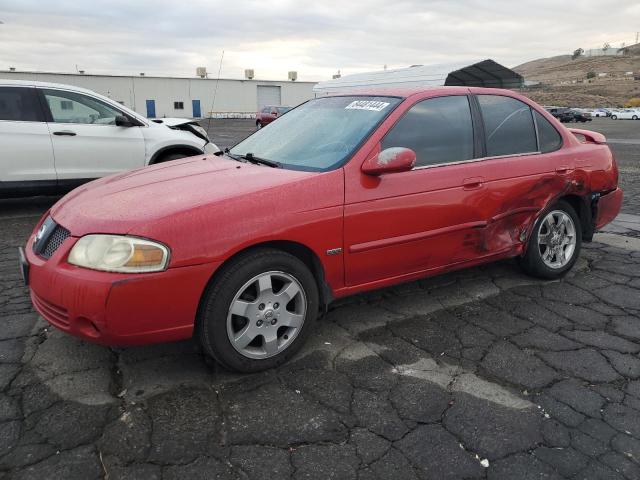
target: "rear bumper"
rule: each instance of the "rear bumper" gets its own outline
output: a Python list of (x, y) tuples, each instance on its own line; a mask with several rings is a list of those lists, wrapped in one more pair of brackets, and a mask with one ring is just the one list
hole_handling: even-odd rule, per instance
[(66, 256), (77, 239), (69, 237), (48, 261), (33, 254), (31, 237), (25, 250), (28, 267), (32, 303), (37, 311), (52, 325), (65, 332), (92, 342), (108, 345), (128, 345), (156, 343), (184, 339), (192, 336), (197, 310), (202, 293), (217, 265), (207, 264), (170, 269), (164, 272), (130, 275), (95, 271), (74, 266), (66, 263)]
[(595, 228), (599, 229), (606, 225), (615, 219), (619, 213), (621, 209), (623, 198), (623, 191), (618, 188), (602, 196), (598, 200), (595, 224)]

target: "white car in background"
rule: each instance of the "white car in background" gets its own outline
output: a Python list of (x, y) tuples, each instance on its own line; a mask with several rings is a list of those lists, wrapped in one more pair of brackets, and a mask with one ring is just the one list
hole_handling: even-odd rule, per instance
[(600, 109), (592, 109), (590, 112), (592, 117), (607, 117), (607, 111)]
[(4, 80), (0, 79), (0, 197), (55, 194), (64, 192), (93, 179), (135, 168), (184, 157), (206, 153), (216, 153), (219, 149), (207, 138), (207, 132), (192, 119), (166, 119), (149, 120), (117, 102), (86, 89), (65, 85), (40, 82)]
[(640, 119), (640, 109), (624, 109), (622, 110), (612, 111), (611, 119), (615, 120), (618, 119), (627, 119), (636, 120)]

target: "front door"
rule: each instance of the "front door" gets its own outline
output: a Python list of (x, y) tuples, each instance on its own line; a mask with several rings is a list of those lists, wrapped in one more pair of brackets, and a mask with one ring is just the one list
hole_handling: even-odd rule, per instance
[(55, 187), (56, 177), (52, 146), (48, 128), (35, 89), (31, 87), (0, 86), (0, 182), (19, 182), (48, 181), (49, 185)]
[(59, 184), (70, 183), (74, 180), (81, 180), (100, 177), (127, 170), (145, 166), (145, 142), (140, 127), (135, 126), (127, 127), (115, 126), (115, 118), (123, 114), (113, 106), (91, 96), (71, 91), (52, 89), (42, 89), (43, 96), (50, 111), (50, 123), (48, 124), (54, 151), (55, 167)]
[(370, 177), (358, 171), (349, 171), (358, 178), (346, 178), (345, 223), (345, 274), (347, 286), (352, 286), (408, 275), (466, 261), (487, 254), (482, 249), (479, 232), (486, 224), (486, 213), (483, 209), (483, 199), (486, 193), (480, 162), (473, 161), (477, 154), (476, 150), (470, 100), (466, 94), (426, 99), (412, 106), (386, 134), (377, 150), (393, 147), (408, 147), (416, 152), (416, 166), (413, 171)]

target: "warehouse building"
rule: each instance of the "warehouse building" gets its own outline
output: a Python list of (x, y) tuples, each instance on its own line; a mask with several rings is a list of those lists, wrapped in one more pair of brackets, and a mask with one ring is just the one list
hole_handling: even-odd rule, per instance
[(266, 105), (295, 106), (315, 96), (312, 89), (316, 82), (277, 81), (246, 79), (215, 79), (195, 77), (193, 78), (157, 77), (141, 75), (133, 76), (56, 73), (7, 70), (0, 72), (0, 78), (15, 80), (28, 80), (66, 84), (89, 89), (115, 100), (149, 118), (164, 117), (198, 118), (208, 116), (211, 111), (214, 116), (227, 117), (239, 117), (253, 115), (258, 110)]

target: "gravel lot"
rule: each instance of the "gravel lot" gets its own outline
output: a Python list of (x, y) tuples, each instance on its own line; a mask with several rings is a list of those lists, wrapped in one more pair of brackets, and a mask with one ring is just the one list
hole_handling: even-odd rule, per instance
[[(640, 479), (640, 134), (640, 122), (597, 119), (587, 126), (610, 137), (621, 168), (621, 182), (627, 193), (623, 216), (587, 247), (573, 272), (561, 282), (542, 282), (525, 277), (511, 260), (341, 300), (316, 326), (315, 335), (295, 360), (277, 370), (255, 375), (234, 375), (206, 364), (192, 341), (124, 349), (110, 349), (85, 343), (53, 330), (32, 311), (26, 289), (20, 285), (15, 247), (23, 244), (37, 218), (56, 199), (40, 198), (0, 201), (0, 478), (33, 479), (180, 479), (416, 479), (488, 478), (493, 479)], [(209, 128), (215, 142), (224, 148), (254, 129), (251, 120), (213, 120)]]

